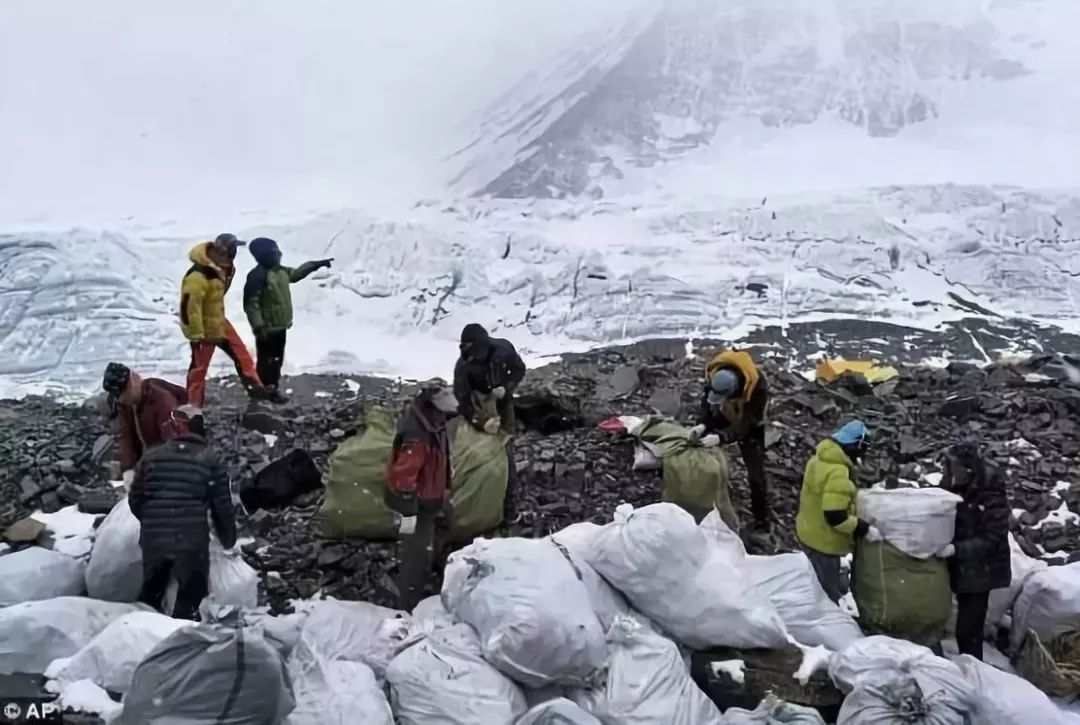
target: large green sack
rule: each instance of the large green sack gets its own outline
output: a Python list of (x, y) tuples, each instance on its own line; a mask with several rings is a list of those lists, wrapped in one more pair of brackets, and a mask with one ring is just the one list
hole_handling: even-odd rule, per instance
[(859, 613), (859, 623), (865, 635), (882, 634), (928, 646), (935, 646), (941, 641), (952, 610), (952, 596), (946, 560), (932, 557), (924, 560), (908, 556), (887, 542), (867, 542), (863, 540), (856, 545), (852, 575), (852, 591)]
[(389, 460), (396, 429), (396, 415), (386, 407), (373, 407), (364, 413), (364, 433), (345, 440), (329, 458), (329, 472), (323, 504), (316, 516), (315, 527), (318, 535), (331, 538), (356, 537), (377, 539), (397, 537), (398, 517), (384, 502), (386, 467)]
[(491, 434), (478, 430), (462, 421), (452, 433), (451, 453), (452, 469), (452, 490), (451, 494), (452, 514), (449, 535), (454, 542), (466, 542), (499, 526), (503, 520), (504, 502), (507, 491), (510, 462), (507, 453), (508, 436), (502, 432)]
[(689, 429), (671, 421), (650, 415), (634, 432), (635, 437), (661, 462), (663, 486), (662, 500), (678, 505), (700, 520), (716, 507), (723, 521), (734, 531), (739, 531), (739, 521), (729, 496), (729, 471), (726, 457), (721, 448), (705, 448), (692, 444), (689, 439)]

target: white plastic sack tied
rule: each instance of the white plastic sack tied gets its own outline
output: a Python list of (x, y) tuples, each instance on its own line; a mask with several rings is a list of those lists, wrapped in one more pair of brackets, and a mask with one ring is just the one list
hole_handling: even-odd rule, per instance
[(895, 725), (908, 722), (923, 725), (968, 725), (977, 700), (975, 688), (958, 666), (933, 654), (928, 648), (884, 636), (871, 636), (859, 640), (841, 652), (833, 655), (829, 667), (830, 676), (841, 691), (848, 693), (838, 718), (837, 725)]
[(9, 674), (16, 671), (43, 672), (55, 659), (73, 656), (112, 622), (126, 615), (146, 609), (138, 605), (104, 602), (81, 597), (59, 597), (53, 599), (23, 603), (0, 609), (0, 674)]
[(1013, 607), (1013, 625), (1011, 633), (1013, 646), (1018, 646), (1029, 629), (1034, 630), (1042, 642), (1047, 642), (1064, 633), (1080, 630), (1080, 561), (1069, 565), (1054, 567), (1032, 573), (1027, 579)]
[(135, 602), (139, 595), (143, 578), (141, 549), (139, 543), (141, 527), (138, 520), (131, 511), (127, 496), (116, 504), (98, 528), (86, 573), (86, 588), (89, 596), (96, 599), (119, 602)]
[(86, 564), (65, 554), (40, 547), (34, 546), (17, 552), (0, 556), (0, 608), (24, 602), (47, 600), (56, 597), (81, 595), (85, 592), (85, 574)]
[(440, 596), (436, 595), (422, 600), (417, 604), (412, 613), (413, 620), (417, 628), (425, 634), (429, 634), (439, 629), (451, 626), (455, 623), (454, 619), (444, 607)]
[(155, 612), (133, 612), (112, 622), (72, 657), (54, 660), (45, 671), (45, 676), (54, 682), (49, 682), (48, 689), (53, 692), (60, 692), (63, 687), (80, 680), (89, 680), (103, 689), (121, 693), (127, 692), (136, 667), (156, 645), (178, 629), (193, 624), (188, 621), (177, 620)]
[(1050, 699), (1047, 695), (1023, 678), (999, 670), (968, 655), (962, 655), (955, 661), (976, 688), (977, 696), (972, 722), (982, 725), (1013, 725), (1030, 722), (1040, 725), (1074, 725), (1079, 721), (1074, 717), (1065, 715)]
[(319, 659), (301, 662), (293, 658), (288, 664), (296, 705), (288, 720), (289, 725), (394, 725), (393, 712), (371, 668), (362, 663), (343, 660), (330, 661)]
[(379, 681), (384, 678), (386, 668), (399, 651), (418, 637), (412, 619), (407, 613), (364, 602), (326, 600), (315, 602), (303, 625), (298, 642), (289, 660), (344, 660), (364, 663), (372, 670)]
[(857, 495), (857, 508), (859, 517), (878, 528), (888, 542), (904, 553), (915, 558), (928, 559), (952, 542), (954, 536), (956, 507), (962, 500), (959, 496), (939, 488), (903, 488), (891, 489), (876, 488), (860, 490)]
[(217, 604), (249, 609), (258, 606), (258, 586), (259, 580), (257, 572), (237, 553), (231, 556), (226, 554), (216, 535), (212, 531), (209, 544), (210, 567), (209, 574), (209, 597)]
[(586, 563), (593, 540), (602, 527), (594, 523), (584, 522), (573, 524), (554, 534), (550, 538), (569, 552), (575, 565), (582, 575), (582, 580), (588, 592), (590, 604), (605, 631), (611, 627), (617, 617), (632, 614), (626, 599)]
[(460, 623), (439, 629), (398, 655), (387, 668), (386, 679), (390, 686), (393, 709), (401, 725), (512, 725), (527, 709), (526, 697), (517, 685), (485, 661), (475, 631), (467, 624)]
[(1047, 563), (1029, 556), (1022, 550), (1011, 531), (1008, 535), (1011, 555), (1011, 582), (1009, 586), (991, 591), (986, 622), (988, 632), (992, 637), (999, 625), (1011, 625), (1011, 618), (1013, 607), (1027, 579), (1034, 573), (1049, 568)]
[(717, 512), (713, 511), (699, 524), (699, 529), (716, 545), (727, 551), (733, 562), (742, 562), (737, 566), (744, 571), (757, 592), (765, 595), (776, 609), (792, 637), (801, 644), (811, 646), (824, 646), (833, 651), (842, 650), (863, 635), (855, 620), (830, 600), (822, 588), (807, 557), (800, 552), (770, 556), (748, 556), (740, 539), (722, 520)]
[(579, 691), (576, 695), (579, 705), (607, 725), (723, 725), (724, 720), (717, 708), (692, 680), (676, 644), (642, 626), (631, 617), (620, 617), (608, 633), (612, 648), (603, 686)]
[(551, 684), (584, 684), (603, 666), (607, 651), (603, 628), (590, 603), (589, 592), (583, 580), (585, 563), (575, 563), (567, 550), (550, 539), (509, 539), (479, 540), (450, 556), (446, 566), (441, 596), (446, 609), (458, 620), (469, 624), (478, 632), (484, 656), (499, 670), (519, 683), (532, 687), (540, 687)]
[(565, 698), (556, 698), (539, 704), (533, 707), (516, 721), (515, 725), (603, 725), (600, 721), (571, 701)]
[(788, 644), (788, 636), (781, 617), (765, 595), (755, 591), (753, 583), (740, 569), (741, 554), (710, 541), (697, 526), (692, 516), (674, 504), (660, 503), (636, 509), (625, 503), (616, 509), (614, 522), (606, 526), (597, 534), (588, 563), (616, 589), (624, 594), (632, 605), (684, 645), (698, 649), (719, 646), (742, 648), (781, 648)]
[(730, 708), (724, 712), (724, 725), (826, 725), (825, 721), (816, 710), (780, 701), (775, 696), (770, 694), (752, 711), (739, 708)]

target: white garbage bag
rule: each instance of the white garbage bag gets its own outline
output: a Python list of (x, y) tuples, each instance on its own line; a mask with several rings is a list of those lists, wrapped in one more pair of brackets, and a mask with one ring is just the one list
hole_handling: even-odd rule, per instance
[(1046, 569), (1049, 565), (1044, 561), (1028, 556), (1020, 547), (1014, 535), (1010, 532), (1008, 536), (1011, 554), (1011, 582), (1009, 586), (991, 591), (986, 621), (987, 631), (992, 637), (999, 625), (1011, 625), (1011, 616), (1013, 607), (1028, 577), (1036, 572)]
[(766, 596), (756, 591), (753, 583), (742, 571), (742, 556), (730, 547), (725, 548), (710, 540), (697, 526), (692, 516), (674, 504), (660, 503), (634, 509), (625, 503), (616, 509), (614, 522), (606, 526), (597, 534), (589, 564), (616, 589), (624, 594), (632, 606), (687, 647), (701, 649), (716, 646), (743, 648), (778, 648), (786, 646), (789, 640), (782, 619)]
[(436, 630), (416, 644), (406, 649), (391, 662), (386, 672), (394, 711), (402, 725), (512, 725), (528, 708), (525, 696), (516, 684), (485, 661), (476, 633), (468, 624), (461, 623)]
[(149, 610), (141, 605), (103, 602), (82, 597), (59, 597), (52, 599), (23, 603), (0, 609), (0, 674), (9, 674), (16, 671), (43, 672), (53, 660), (74, 655), (112, 622), (130, 613)]
[(138, 520), (131, 511), (127, 496), (116, 504), (98, 528), (85, 577), (87, 593), (92, 598), (108, 601), (135, 602), (141, 590), (143, 573), (141, 548), (139, 543), (141, 527)]
[(1032, 573), (1025, 582), (1013, 606), (1012, 627), (1011, 632), (1013, 647), (1017, 648), (1029, 629), (1034, 630), (1042, 642), (1047, 642), (1066, 632), (1080, 630), (1080, 561), (1069, 565), (1053, 567)]
[(699, 530), (705, 535), (707, 540), (719, 546), (730, 554), (733, 560), (740, 560), (747, 555), (744, 544), (738, 534), (731, 529), (721, 518), (719, 512), (713, 509), (702, 521), (698, 526)]
[(612, 650), (602, 685), (595, 688), (579, 690), (575, 694), (578, 704), (606, 725), (723, 725), (724, 721), (718, 709), (693, 681), (676, 644), (641, 625), (631, 617), (622, 617), (615, 622), (609, 633)]
[(26, 549), (0, 557), (0, 607), (6, 607), (23, 602), (38, 601), (65, 596), (77, 596), (85, 593), (85, 576), (86, 564), (65, 554), (40, 547), (33, 546)]
[(739, 708), (730, 708), (724, 712), (724, 725), (827, 725), (819, 713), (812, 708), (800, 706), (784, 702), (770, 694), (766, 696), (755, 710), (751, 711)]
[(583, 581), (586, 564), (574, 561), (570, 553), (551, 539), (508, 538), (491, 540), (479, 539), (451, 556), (446, 565), (441, 596), (446, 609), (458, 620), (469, 624), (478, 632), (485, 657), (499, 670), (521, 684), (536, 688), (552, 684), (584, 685), (603, 665), (608, 653), (603, 628), (592, 608), (588, 590)]
[(959, 496), (939, 488), (930, 488), (864, 489), (857, 493), (857, 508), (859, 517), (878, 528), (888, 542), (906, 554), (915, 558), (928, 559), (954, 540), (956, 506), (963, 500)]
[(453, 617), (444, 607), (440, 596), (434, 595), (420, 601), (414, 608), (412, 615), (413, 620), (417, 627), (425, 634), (429, 633), (441, 628), (452, 626), (455, 622)]
[(360, 662), (318, 659), (301, 662), (294, 657), (290, 658), (288, 668), (296, 705), (288, 720), (289, 725), (394, 725), (393, 715), (388, 701), (371, 668)]
[(51, 680), (48, 687), (51, 692), (59, 692), (62, 687), (80, 680), (88, 680), (105, 689), (120, 693), (127, 692), (136, 667), (157, 644), (182, 627), (193, 625), (190, 621), (177, 620), (155, 612), (135, 612), (123, 616), (111, 623), (73, 656), (54, 660), (45, 671), (45, 676)]
[(1023, 678), (1004, 672), (969, 655), (962, 655), (955, 661), (975, 687), (977, 695), (972, 721), (981, 725), (1014, 725), (1028, 722), (1040, 725), (1065, 725), (1076, 720), (1070, 720), (1045, 693)]
[(639, 471), (655, 471), (661, 469), (661, 464), (658, 458), (647, 448), (639, 444), (635, 446), (632, 470)]
[(275, 616), (265, 612), (253, 611), (242, 612), (242, 623), (244, 627), (257, 631), (271, 644), (276, 648), (283, 658), (287, 658), (299, 642), (301, 631), (310, 611), (302, 610), (289, 614)]
[(541, 703), (533, 707), (516, 721), (515, 725), (602, 725), (601, 721), (585, 711), (573, 702), (565, 698), (556, 698)]
[(407, 613), (364, 602), (326, 600), (315, 602), (305, 621), (292, 657), (361, 662), (371, 668), (378, 680), (383, 680), (387, 666), (400, 650), (417, 639), (419, 635), (411, 617)]
[(216, 535), (212, 531), (209, 544), (210, 567), (208, 584), (209, 598), (217, 604), (249, 609), (258, 606), (258, 589), (259, 579), (257, 571), (245, 562), (240, 554), (227, 555)]
[(129, 690), (124, 699), (120, 725), (264, 725), (284, 722), (295, 706), (284, 665), (275, 649), (256, 632), (215, 625), (192, 625), (177, 630), (155, 647), (136, 669)]
[(550, 536), (576, 556), (586, 561), (590, 558), (594, 541), (603, 527), (591, 522), (579, 522), (568, 526)]
[(788, 631), (799, 643), (811, 646), (821, 645), (838, 652), (864, 636), (854, 619), (830, 600), (822, 588), (807, 556), (801, 552), (769, 556), (746, 556), (745, 571), (757, 592), (765, 594), (781, 616)]
[(968, 725), (976, 700), (975, 688), (958, 666), (933, 654), (928, 648), (888, 637), (877, 635), (858, 640), (843, 651), (833, 655), (829, 665), (829, 675), (842, 691), (847, 693), (837, 725), (891, 725), (902, 722), (901, 713), (913, 713), (911, 722), (929, 725)]

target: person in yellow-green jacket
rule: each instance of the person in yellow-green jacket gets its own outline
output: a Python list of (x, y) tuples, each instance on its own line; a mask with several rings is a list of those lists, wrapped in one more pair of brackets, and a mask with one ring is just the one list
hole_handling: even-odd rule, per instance
[(868, 541), (879, 541), (883, 537), (876, 528), (856, 516), (856, 487), (850, 471), (866, 452), (869, 445), (870, 433), (863, 421), (855, 420), (844, 425), (829, 438), (819, 443), (814, 456), (806, 465), (796, 520), (797, 537), (812, 565), (822, 587), (832, 601), (838, 602), (844, 592), (841, 570), (841, 557), (851, 552), (856, 539), (864, 538)]

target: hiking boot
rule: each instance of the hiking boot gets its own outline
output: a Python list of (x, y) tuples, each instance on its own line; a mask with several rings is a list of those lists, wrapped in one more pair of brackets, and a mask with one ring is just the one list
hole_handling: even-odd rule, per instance
[(276, 386), (266, 388), (268, 392), (267, 399), (272, 403), (281, 405), (289, 403), (289, 398), (280, 391)]
[(265, 386), (251, 384), (245, 386), (249, 399), (253, 401), (266, 401), (270, 400), (270, 392)]

